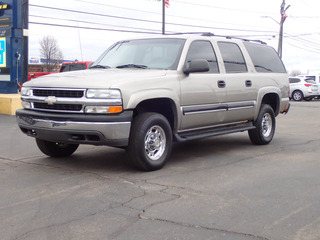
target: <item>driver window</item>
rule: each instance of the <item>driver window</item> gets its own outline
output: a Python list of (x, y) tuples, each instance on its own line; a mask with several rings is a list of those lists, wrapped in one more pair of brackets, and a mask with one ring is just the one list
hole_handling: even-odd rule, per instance
[(208, 41), (198, 40), (193, 42), (192, 42), (189, 48), (189, 49), (186, 60), (188, 62), (195, 59), (204, 59), (208, 61), (209, 65), (210, 68), (209, 73), (219, 73), (219, 70), (216, 55), (210, 42)]

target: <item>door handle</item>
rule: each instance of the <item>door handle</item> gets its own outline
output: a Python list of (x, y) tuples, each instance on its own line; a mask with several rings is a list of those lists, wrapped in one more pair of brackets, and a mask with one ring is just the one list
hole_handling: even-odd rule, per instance
[(252, 81), (250, 80), (246, 80), (245, 84), (247, 88), (248, 87), (251, 87), (252, 85)]
[(226, 84), (225, 81), (221, 80), (220, 79), (217, 83), (219, 88), (225, 88)]

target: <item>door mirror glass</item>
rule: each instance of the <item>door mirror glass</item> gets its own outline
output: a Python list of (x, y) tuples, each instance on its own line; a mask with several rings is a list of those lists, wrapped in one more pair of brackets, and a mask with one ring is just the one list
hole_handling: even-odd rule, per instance
[(188, 74), (192, 73), (201, 72), (208, 72), (210, 68), (209, 67), (208, 61), (204, 59), (195, 59), (188, 62), (187, 62), (184, 68), (184, 73), (188, 75)]

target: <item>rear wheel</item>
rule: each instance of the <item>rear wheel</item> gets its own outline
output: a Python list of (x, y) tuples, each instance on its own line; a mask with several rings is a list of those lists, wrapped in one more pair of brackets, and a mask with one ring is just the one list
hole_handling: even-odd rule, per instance
[(251, 142), (257, 145), (264, 145), (270, 143), (273, 138), (275, 131), (276, 124), (274, 111), (270, 105), (263, 104), (261, 107), (258, 117), (254, 124), (256, 128), (252, 130), (249, 130), (249, 135)]
[(130, 136), (128, 149), (129, 159), (132, 164), (139, 169), (146, 171), (151, 171), (161, 169), (165, 164), (170, 154), (172, 146), (172, 133), (170, 125), (167, 119), (163, 115), (156, 113), (142, 113), (134, 119), (132, 124)]
[(70, 155), (74, 153), (77, 149), (79, 145), (77, 144), (66, 144), (54, 142), (47, 141), (39, 139), (36, 138), (36, 142), (39, 149), (45, 154), (52, 157), (65, 157)]
[(292, 94), (292, 99), (295, 101), (301, 101), (304, 97), (303, 93), (299, 90), (295, 90)]

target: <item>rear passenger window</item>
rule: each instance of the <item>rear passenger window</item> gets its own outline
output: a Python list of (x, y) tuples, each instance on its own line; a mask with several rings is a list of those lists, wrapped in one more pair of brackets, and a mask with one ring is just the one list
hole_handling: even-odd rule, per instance
[(257, 72), (269, 72), (282, 73), (286, 73), (286, 70), (283, 64), (276, 51), (272, 48), (266, 45), (257, 44), (253, 43), (249, 43), (245, 42), (244, 44), (252, 60), (254, 65)]
[(227, 73), (240, 73), (247, 72), (247, 67), (244, 58), (240, 49), (237, 44), (228, 42), (218, 42), (218, 45), (223, 58), (224, 63), (225, 67)]
[(306, 76), (305, 79), (308, 80), (314, 80), (315, 81), (316, 80), (316, 76)]
[(219, 70), (217, 62), (216, 55), (210, 42), (206, 41), (199, 40), (191, 43), (187, 56), (186, 61), (189, 62), (192, 60), (197, 59), (204, 59), (208, 61), (209, 65), (210, 68), (209, 73), (219, 73)]
[(297, 83), (301, 81), (299, 78), (289, 78), (289, 82), (292, 83)]

